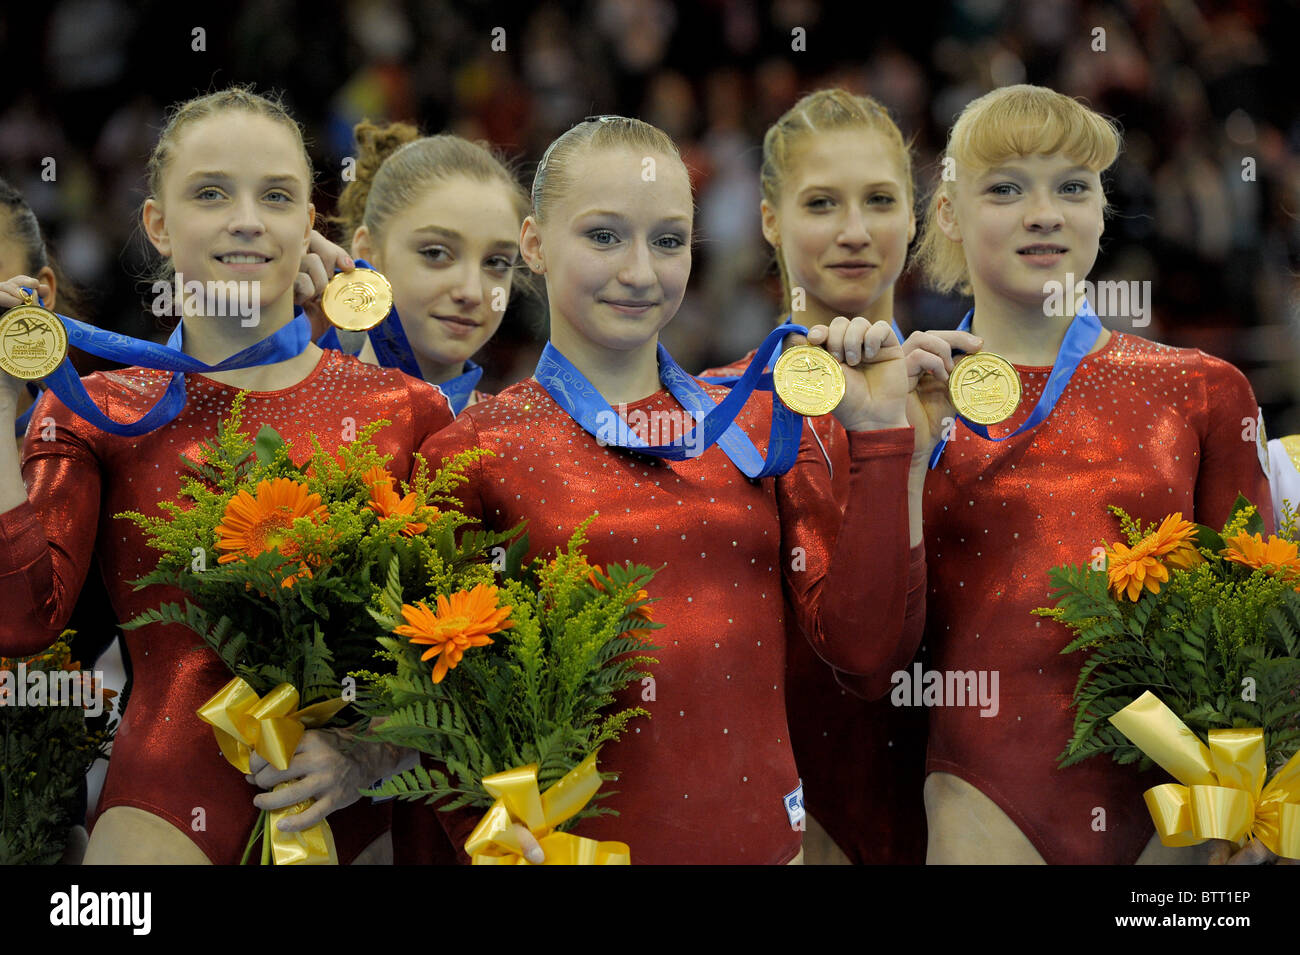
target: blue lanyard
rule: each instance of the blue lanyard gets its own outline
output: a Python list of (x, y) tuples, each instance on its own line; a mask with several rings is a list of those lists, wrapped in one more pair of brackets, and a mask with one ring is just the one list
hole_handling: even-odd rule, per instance
[[(991, 438), (986, 426), (960, 418), (970, 430), (984, 439), (997, 442), (1005, 441), (1037, 426), (1049, 417), (1073, 376), (1083, 358), (1087, 355), (1102, 330), (1102, 325), (1085, 297), (1081, 303), (1060, 346), (1049, 377), (1037, 403), (1030, 415), (1017, 429), (1001, 438)], [(936, 467), (948, 442), (944, 437), (932, 452), (929, 468)], [(972, 327), (973, 308), (964, 318), (956, 330), (966, 332)]]
[(754, 391), (769, 357), (787, 333), (807, 331), (803, 326), (783, 325), (769, 334), (728, 396), (716, 404), (696, 380), (681, 369), (660, 343), (657, 350), (660, 380), (675, 398), (696, 418), (696, 425), (671, 444), (650, 446), (638, 438), (578, 369), (548, 341), (533, 376), (564, 411), (602, 443), (669, 460), (683, 460), (701, 455), (716, 443), (745, 476), (756, 478), (788, 472), (797, 458), (804, 419), (774, 398), (767, 458), (763, 458), (734, 420)]
[[(472, 361), (468, 360), (464, 363), (465, 372), (445, 382), (435, 385), (442, 391), (448, 402), (454, 415), (459, 415), (468, 404), (474, 390), (484, 373), (483, 368)], [(351, 352), (342, 347), (335, 328), (331, 327), (316, 343), (322, 348), (338, 350), (356, 357), (360, 351)], [(398, 316), (395, 309), (390, 314), (390, 321)], [(416, 369), (418, 373), (413, 377), (422, 377)]]
[[(778, 342), (776, 349), (769, 360), (767, 368), (759, 379), (758, 390), (773, 390), (771, 370), (782, 351), (784, 339)], [(735, 375), (711, 376), (700, 377), (701, 381), (728, 387), (732, 387), (739, 381), (741, 376)], [(903, 335), (895, 319), (891, 318), (890, 324), (900, 344), (903, 340)], [(785, 328), (787, 334), (791, 333), (794, 329), (790, 327), (792, 323), (792, 315), (788, 315), (783, 325), (777, 328)]]
[(106, 416), (91, 399), (70, 360), (66, 358), (43, 382), (69, 409), (84, 420), (107, 433), (130, 437), (149, 433), (174, 420), (186, 405), (185, 373), (205, 374), (277, 363), (300, 355), (311, 342), (309, 321), (300, 309), (295, 309), (294, 318), (271, 335), (216, 364), (205, 364), (181, 351), (183, 323), (176, 328), (165, 346), (102, 329), (56, 313), (66, 328), (70, 344), (86, 352), (118, 363), (172, 372), (169, 383), (162, 397), (140, 418), (133, 422), (118, 422)]
[(436, 385), (442, 392), (446, 398), (454, 415), (459, 415), (467, 405), (475, 387), (485, 371), (474, 362), (466, 360), (465, 365), (465, 372), (445, 382)]

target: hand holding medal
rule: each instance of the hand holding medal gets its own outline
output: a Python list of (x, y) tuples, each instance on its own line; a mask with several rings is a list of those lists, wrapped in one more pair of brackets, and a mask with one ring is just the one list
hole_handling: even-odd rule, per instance
[(65, 328), (55, 314), (37, 304), (37, 296), (30, 290), (35, 289), (49, 295), (50, 289), (31, 277), (18, 276), (0, 285), (0, 368), (5, 374), (5, 383), (16, 396), (26, 381), (38, 381), (50, 374), (59, 366), (67, 352), (68, 339)]
[[(881, 430), (909, 426), (906, 413), (909, 384), (903, 351), (888, 321), (872, 323), (860, 316), (850, 320), (840, 315), (829, 326), (819, 325), (809, 329), (807, 337), (792, 335), (788, 340), (793, 347), (786, 349), (773, 371), (774, 387), (792, 411), (821, 414), (831, 410), (847, 431)], [(819, 404), (803, 402), (799, 396), (819, 380), (824, 382), (826, 398)], [(843, 377), (842, 398), (833, 404), (829, 399), (838, 389), (835, 373)], [(805, 412), (787, 399), (788, 392), (796, 403), (813, 409)]]
[(912, 392), (908, 404), (908, 417), (915, 430), (915, 454), (928, 458), (936, 444), (943, 439), (945, 431), (951, 428), (958, 414), (949, 391), (950, 374), (963, 353), (975, 353), (982, 349), (984, 340), (968, 332), (952, 330), (914, 331), (903, 344)]
[[(1017, 409), (1021, 395), (1021, 384), (1014, 366), (999, 356), (983, 351), (965, 358), (955, 366), (949, 380), (949, 391), (956, 409), (973, 433), (991, 441), (1004, 441), (1033, 429), (1048, 418), (1081, 362), (1101, 335), (1103, 328), (1087, 299), (1083, 297), (1061, 343), (1051, 372), (1037, 403), (1028, 416), (1014, 431), (999, 438), (990, 437), (986, 425), (1007, 420)], [(950, 435), (946, 435), (935, 448), (931, 457), (930, 468), (936, 467)], [(965, 317), (957, 330), (963, 332), (970, 330), (974, 312), (973, 308)]]

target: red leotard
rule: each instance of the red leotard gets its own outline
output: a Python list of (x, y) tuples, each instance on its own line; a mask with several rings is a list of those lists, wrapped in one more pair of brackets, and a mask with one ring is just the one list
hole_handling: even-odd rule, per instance
[[(922, 864), (925, 857), (925, 818), (922, 792), (926, 730), (925, 713), (921, 708), (894, 707), (888, 699), (863, 700), (841, 688), (834, 674), (793, 627), (787, 640), (786, 703), (791, 742), (809, 812), (853, 862), (860, 864)], [(829, 467), (835, 496), (843, 507), (847, 497), (849, 468), (847, 433), (831, 414), (806, 419), (826, 452), (821, 467)], [(917, 618), (908, 622), (907, 633), (919, 634), (924, 622), (925, 557), (923, 544), (912, 549), (909, 581), (916, 592), (908, 607)], [(884, 669), (874, 683), (873, 697), (889, 691), (888, 673), (907, 667), (918, 645), (915, 640), (901, 644), (897, 661)], [(702, 377), (743, 374), (756, 352), (729, 365), (701, 372)], [(863, 550), (864, 576), (875, 566), (869, 551)]]
[[(0, 515), (0, 587), (8, 601), (0, 623), (0, 651), (7, 655), (36, 652), (54, 641), (71, 612), (95, 550), (117, 618), (124, 621), (161, 602), (182, 600), (179, 590), (155, 586), (135, 593), (130, 582), (152, 569), (158, 557), (133, 523), (112, 516), (129, 509), (157, 515), (157, 501), (177, 499), (180, 480), (179, 454), (194, 458), (228, 411), (237, 390), (202, 376), (190, 375), (186, 408), (174, 421), (155, 432), (134, 438), (109, 435), (77, 418), (50, 393), (43, 396), (34, 418), (53, 417), (55, 440), (45, 442), (35, 427), (25, 445), (24, 472), (30, 501)], [(130, 805), (162, 817), (187, 833), (215, 864), (236, 863), (257, 817), (253, 787), (221, 756), (210, 728), (194, 711), (231, 678), (227, 668), (189, 630), (153, 625), (125, 633), (125, 641), (133, 669), (133, 689), (114, 747), (98, 810)], [(397, 475), (408, 475), (414, 450), (452, 416), (436, 389), (394, 370), (363, 364), (337, 351), (326, 351), (315, 369), (299, 384), (279, 391), (251, 393), (243, 406), (243, 430), (250, 435), (269, 423), (287, 440), (299, 460), (311, 453), (306, 434), (313, 431), (326, 445), (380, 417), (393, 421), (373, 438)], [(87, 391), (116, 420), (135, 420), (160, 397), (167, 373), (134, 368), (87, 377)], [(330, 816), (341, 860), (347, 862), (388, 827), (389, 806), (363, 800)]]
[[(1072, 734), (1071, 698), (1085, 654), (1060, 655), (1071, 634), (1055, 622), (1030, 615), (1035, 607), (1051, 605), (1047, 572), (1054, 565), (1087, 563), (1097, 546), (1123, 537), (1107, 506), (1114, 503), (1145, 523), (1175, 512), (1215, 528), (1221, 527), (1239, 491), (1258, 504), (1266, 525), (1272, 526), (1267, 479), (1259, 461), (1255, 441), (1243, 439), (1244, 421), (1256, 419), (1257, 405), (1246, 378), (1231, 365), (1197, 350), (1175, 348), (1114, 332), (1106, 346), (1084, 359), (1049, 419), (1035, 429), (1001, 443), (986, 442), (961, 425), (926, 483), (924, 514), (930, 590), (926, 643), (937, 671), (998, 671), (1000, 700), (997, 715), (981, 718), (979, 706), (936, 707), (931, 711), (927, 771), (952, 773), (977, 787), (1003, 809), (1050, 864), (1126, 864), (1135, 862), (1154, 830), (1141, 791), (1169, 779), (1158, 769), (1143, 775), (1100, 756), (1061, 771), (1056, 762)], [(1006, 423), (989, 429), (994, 438), (1009, 433), (1029, 415), (1043, 389), (1051, 368), (1019, 367), (1024, 389), (1019, 409)]]
[[(602, 767), (620, 773), (610, 804), (622, 815), (586, 820), (575, 830), (584, 836), (629, 842), (635, 863), (786, 863), (798, 853), (801, 839), (788, 821), (782, 799), (798, 785), (783, 705), (787, 606), (792, 605), (821, 655), (850, 672), (873, 673), (892, 659), (905, 635), (909, 546), (905, 479), (913, 440), (911, 428), (847, 435), (849, 488), (860, 503), (842, 520), (823, 467), (808, 466), (823, 451), (805, 434), (797, 466), (777, 480), (749, 480), (716, 448), (682, 462), (668, 462), (601, 445), (563, 412), (534, 379), (510, 387), (491, 402), (469, 408), (423, 449), (430, 460), (478, 445), (491, 450), (461, 490), (467, 512), (500, 529), (528, 518), (532, 554), (548, 554), (565, 544), (574, 526), (598, 509), (601, 515), (588, 531), (590, 560), (602, 564), (631, 560), (652, 566), (665, 565), (650, 587), (657, 622), (653, 694), (636, 685), (623, 692), (618, 705), (643, 705), (653, 713), (601, 751)], [(685, 411), (663, 390), (627, 406), (626, 416), (645, 441), (679, 434)], [(770, 395), (751, 400), (737, 421), (764, 451), (771, 411)], [(856, 558), (863, 550), (877, 555), (879, 572), (865, 585)], [(459, 824), (446, 821), (456, 844), (464, 843)], [(705, 386), (716, 402), (727, 393), (721, 387)], [(866, 632), (860, 622), (868, 616), (880, 624)]]

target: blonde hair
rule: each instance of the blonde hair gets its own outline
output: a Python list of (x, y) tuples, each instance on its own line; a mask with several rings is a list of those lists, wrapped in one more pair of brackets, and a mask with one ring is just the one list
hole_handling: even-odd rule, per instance
[[(1013, 157), (1061, 154), (1098, 174), (1111, 166), (1119, 154), (1122, 140), (1118, 124), (1076, 100), (1048, 88), (1022, 84), (997, 89), (968, 103), (950, 130), (944, 161), (963, 170), (963, 176), (984, 171)], [(953, 200), (948, 179), (941, 180), (930, 198), (915, 259), (933, 287), (942, 292), (958, 291), (968, 296), (972, 291), (962, 244), (948, 238), (938, 225), (937, 214), (941, 199)]]
[(528, 198), (510, 166), (484, 144), (471, 142), (458, 136), (447, 134), (423, 137), (415, 126), (401, 122), (379, 125), (364, 120), (353, 129), (358, 149), (355, 179), (344, 188), (339, 200), (339, 214), (330, 220), (343, 229), (343, 243), (350, 248), (355, 229), (364, 224), (379, 245), (391, 216), (419, 199), (420, 195), (436, 184), (456, 176), (464, 176), (480, 182), (499, 182), (506, 188), (521, 222), (528, 212)]
[[(878, 132), (894, 147), (902, 169), (909, 208), (914, 204), (914, 188), (911, 149), (884, 106), (870, 96), (854, 94), (842, 88), (820, 90), (805, 95), (770, 127), (764, 136), (760, 174), (762, 196), (771, 206), (776, 207), (784, 183), (791, 173), (801, 141), (822, 132), (850, 129), (859, 129)], [(775, 257), (783, 295), (783, 309), (790, 309), (790, 292), (788, 276), (782, 252), (777, 247)]]
[[(148, 197), (160, 203), (165, 173), (173, 157), (177, 141), (185, 128), (213, 115), (232, 110), (240, 110), (272, 119), (291, 131), (300, 148), (307, 175), (307, 185), (309, 192), (314, 180), (314, 172), (300, 126), (288, 112), (278, 94), (263, 95), (255, 92), (251, 85), (236, 85), (171, 106), (168, 111), (166, 121), (146, 162)], [(175, 273), (171, 257), (163, 257), (157, 265), (147, 270), (141, 277), (148, 281), (170, 281)]]
[(147, 181), (150, 197), (160, 200), (163, 176), (174, 152), (177, 139), (186, 127), (212, 115), (229, 110), (240, 110), (267, 117), (282, 124), (291, 130), (300, 147), (307, 174), (307, 182), (309, 189), (314, 179), (314, 172), (300, 126), (288, 112), (278, 94), (264, 95), (255, 92), (251, 86), (233, 86), (226, 89), (188, 100), (171, 108), (167, 120), (149, 157), (147, 165)]
[(573, 184), (569, 170), (575, 155), (583, 148), (600, 149), (624, 148), (664, 154), (681, 161), (680, 152), (671, 138), (659, 128), (638, 119), (619, 116), (590, 117), (562, 134), (548, 147), (536, 169), (531, 191), (532, 213), (538, 222), (543, 222), (556, 202)]

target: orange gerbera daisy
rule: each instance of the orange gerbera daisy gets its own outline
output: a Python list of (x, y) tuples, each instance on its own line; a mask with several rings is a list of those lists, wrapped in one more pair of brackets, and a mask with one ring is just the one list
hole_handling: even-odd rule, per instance
[(367, 488), (371, 488), (378, 484), (392, 488), (396, 480), (384, 467), (376, 465), (367, 470), (361, 479)]
[(1161, 525), (1147, 538), (1154, 541), (1152, 555), (1162, 560), (1166, 566), (1176, 569), (1187, 569), (1205, 561), (1197, 548), (1195, 540), (1196, 534), (1196, 524), (1182, 519), (1182, 512), (1176, 512), (1165, 518)]
[(1106, 551), (1109, 588), (1116, 600), (1125, 595), (1132, 601), (1137, 601), (1144, 587), (1154, 593), (1159, 593), (1161, 584), (1169, 580), (1169, 571), (1153, 553), (1157, 543), (1153, 536), (1149, 536), (1131, 548), (1118, 542)]
[(498, 592), (496, 586), (479, 584), (469, 591), (460, 591), (448, 597), (438, 595), (436, 613), (422, 601), (414, 605), (403, 605), (402, 613), (406, 623), (395, 628), (393, 632), (406, 637), (414, 644), (430, 645), (421, 657), (421, 661), (438, 657), (432, 676), (434, 684), (441, 682), (447, 672), (457, 666), (468, 648), (494, 643), (488, 635), (514, 627), (514, 622), (508, 618), (513, 608), (497, 606)]
[[(277, 479), (259, 482), (255, 496), (242, 488), (227, 504), (222, 521), (215, 529), (218, 537), (216, 548), (224, 552), (217, 561), (222, 564), (256, 556), (274, 549), (290, 559), (298, 556), (298, 545), (289, 535), (295, 519), (302, 517), (318, 520), (329, 517), (319, 495), (309, 492), (306, 485), (284, 478)], [(283, 586), (291, 586), (293, 581), (303, 575), (310, 576), (310, 571), (304, 563), (299, 572), (283, 581)]]
[(1260, 569), (1287, 580), (1292, 580), (1300, 577), (1300, 558), (1297, 553), (1297, 544), (1271, 536), (1266, 543), (1260, 534), (1241, 533), (1226, 540), (1227, 548), (1222, 552), (1226, 559), (1254, 569)]
[[(371, 500), (368, 506), (382, 518), (387, 518), (399, 515), (409, 517), (414, 517), (419, 499), (414, 492), (401, 496), (395, 491), (391, 483), (376, 482), (369, 484)], [(409, 519), (400, 532), (408, 536), (414, 536), (426, 531), (428, 524)], [(438, 515), (435, 507), (432, 514)]]

